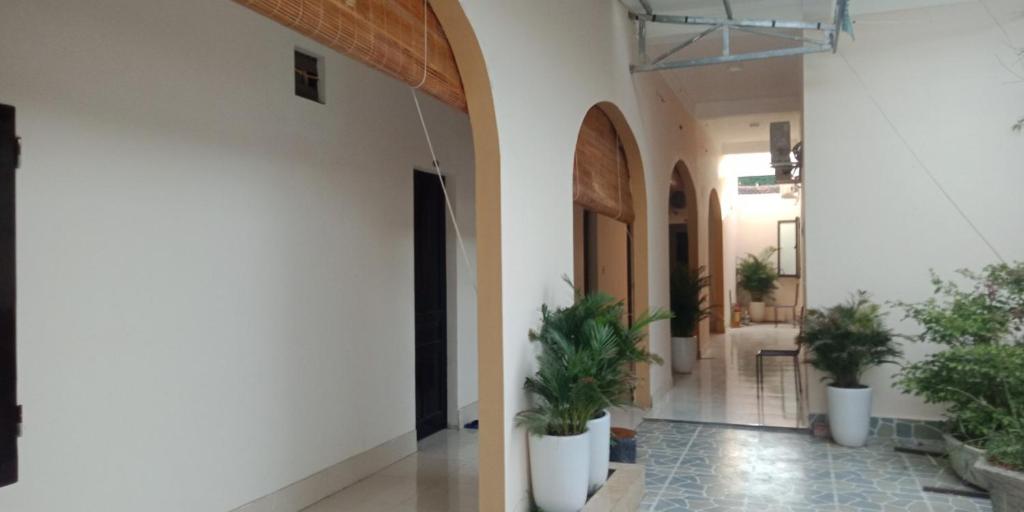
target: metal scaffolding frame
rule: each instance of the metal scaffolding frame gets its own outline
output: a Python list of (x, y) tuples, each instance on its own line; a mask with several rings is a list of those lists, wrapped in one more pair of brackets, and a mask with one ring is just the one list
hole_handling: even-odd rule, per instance
[[(698, 16), (656, 14), (648, 0), (639, 0), (644, 12), (638, 13), (630, 10), (629, 16), (638, 23), (638, 37), (639, 63), (630, 66), (633, 73), (685, 68), (825, 52), (835, 53), (838, 49), (840, 33), (848, 23), (847, 16), (848, 0), (835, 0), (834, 12), (832, 23), (766, 19), (741, 19), (735, 17), (730, 0), (722, 0), (725, 13), (725, 18)], [(658, 23), (708, 27), (703, 31), (676, 45), (652, 59), (648, 56), (647, 23)], [(801, 42), (801, 46), (744, 53), (731, 53), (731, 35), (734, 30), (763, 36)], [(666, 61), (667, 59), (700, 40), (718, 31), (722, 33), (722, 55)], [(800, 36), (787, 32), (792, 30), (810, 31), (817, 34), (810, 37)]]

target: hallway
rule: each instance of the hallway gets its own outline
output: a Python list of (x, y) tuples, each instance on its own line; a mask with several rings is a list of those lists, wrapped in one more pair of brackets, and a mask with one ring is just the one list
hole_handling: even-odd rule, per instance
[[(713, 335), (707, 346), (705, 358), (700, 359), (693, 374), (674, 374), (674, 387), (655, 400), (654, 406), (646, 415), (647, 419), (676, 420), (728, 424), (800, 428), (808, 427), (804, 396), (798, 399), (792, 361), (788, 358), (765, 358), (763, 395), (758, 399), (755, 358), (759, 349), (770, 348), (794, 349), (797, 329), (789, 325), (760, 324), (731, 330), (725, 334)], [(806, 369), (802, 367), (802, 381), (806, 384)]]

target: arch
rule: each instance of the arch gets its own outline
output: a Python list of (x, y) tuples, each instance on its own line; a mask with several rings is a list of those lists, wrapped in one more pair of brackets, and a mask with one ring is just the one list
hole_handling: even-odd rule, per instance
[[(629, 191), (632, 198), (633, 221), (627, 225), (627, 252), (628, 294), (627, 298), (631, 312), (639, 312), (647, 310), (649, 306), (648, 267), (648, 234), (646, 188), (642, 160), (638, 142), (624, 114), (613, 102), (601, 101), (587, 110), (587, 114), (597, 108), (607, 117), (615, 131), (619, 142), (619, 149), (624, 157), (629, 176)], [(647, 408), (651, 406), (650, 368), (648, 364), (638, 364), (634, 370), (637, 380), (633, 399), (641, 406)], [(646, 349), (650, 341), (645, 336), (644, 345)], [(583, 126), (583, 117), (579, 125)], [(574, 250), (579, 248), (574, 243)]]
[(709, 199), (708, 228), (708, 271), (711, 278), (710, 295), (710, 304), (711, 308), (710, 327), (711, 333), (725, 333), (726, 308), (724, 270), (724, 249), (723, 222), (719, 197), (716, 190), (712, 188)]
[[(700, 267), (700, 254), (699, 233), (700, 219), (696, 189), (692, 174), (684, 161), (680, 160), (675, 163), (671, 176), (666, 204), (668, 203), (670, 232), (673, 221), (675, 209), (672, 204), (672, 193), (682, 192), (685, 202), (685, 222), (688, 228), (687, 239), (687, 256), (688, 266), (692, 271)], [(669, 274), (674, 263), (670, 257)], [(671, 250), (670, 246), (670, 254), (675, 252)]]
[(504, 377), (502, 318), (500, 164), (499, 140), (492, 92), (485, 60), (474, 31), (458, 0), (429, 0), (451, 46), (464, 88), (471, 125), (475, 158), (475, 189), (477, 272), (477, 318), (479, 421), (479, 510), (506, 510), (506, 423)]

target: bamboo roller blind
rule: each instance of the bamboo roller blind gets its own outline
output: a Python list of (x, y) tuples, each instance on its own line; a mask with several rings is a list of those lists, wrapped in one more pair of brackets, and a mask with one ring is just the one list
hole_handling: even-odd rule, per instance
[[(424, 67), (424, 0), (234, 0), (234, 1), (352, 58), (384, 72), (411, 85), (419, 84), (423, 77)], [(427, 78), (420, 89), (463, 111), (467, 111), (467, 104), (459, 72), (449, 43), (432, 9), (427, 6), (428, 59)]]
[(577, 141), (574, 163), (574, 202), (586, 209), (628, 223), (633, 222), (634, 216), (629, 180), (629, 172), (625, 155), (613, 124), (606, 114), (599, 107), (592, 107), (585, 116)]

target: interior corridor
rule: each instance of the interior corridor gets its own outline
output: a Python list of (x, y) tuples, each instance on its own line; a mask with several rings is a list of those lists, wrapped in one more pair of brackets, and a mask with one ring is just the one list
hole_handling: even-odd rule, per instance
[[(759, 324), (730, 330), (725, 334), (712, 335), (710, 343), (701, 345), (707, 349), (691, 374), (674, 374), (674, 386), (661, 396), (655, 398), (653, 408), (646, 414), (646, 418), (653, 419), (780, 427), (805, 428), (808, 423), (804, 397), (798, 395), (792, 359), (788, 357), (769, 357), (764, 360), (764, 383), (762, 393), (758, 393), (756, 369), (756, 353), (762, 349), (794, 349), (798, 330), (790, 325)], [(802, 364), (801, 381), (806, 389), (806, 371)]]

